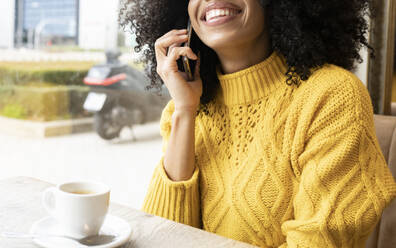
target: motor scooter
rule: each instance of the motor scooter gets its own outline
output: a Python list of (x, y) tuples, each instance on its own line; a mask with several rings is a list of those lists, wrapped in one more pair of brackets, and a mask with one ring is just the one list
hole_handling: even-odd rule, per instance
[(159, 120), (162, 111), (166, 104), (170, 99), (169, 93), (164, 86), (160, 96), (156, 93), (147, 91), (145, 87), (149, 83), (148, 79), (143, 73), (127, 64), (120, 62), (119, 57), (121, 53), (117, 51), (108, 51), (106, 54), (106, 63), (93, 66), (84, 79), (84, 83), (91, 87), (84, 104), (84, 109), (94, 113), (94, 129), (102, 139), (110, 140), (119, 137), (121, 131), (123, 127), (130, 127), (131, 129), (136, 125)]

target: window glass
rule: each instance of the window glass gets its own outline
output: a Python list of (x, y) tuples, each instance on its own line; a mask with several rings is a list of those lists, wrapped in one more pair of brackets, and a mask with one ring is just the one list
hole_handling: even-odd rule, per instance
[(121, 30), (118, 23), (119, 0), (8, 0), (0, 2), (0, 7), (3, 11), (0, 27), (0, 162), (2, 168), (0, 179), (18, 176), (26, 176), (40, 179), (55, 184), (72, 180), (93, 180), (108, 184), (112, 190), (111, 197), (113, 201), (140, 208), (154, 168), (161, 154), (161, 138), (159, 132), (159, 121), (161, 112), (169, 98), (144, 89), (149, 83), (143, 73), (144, 65), (133, 61), (138, 56), (133, 49), (135, 40), (129, 31)]

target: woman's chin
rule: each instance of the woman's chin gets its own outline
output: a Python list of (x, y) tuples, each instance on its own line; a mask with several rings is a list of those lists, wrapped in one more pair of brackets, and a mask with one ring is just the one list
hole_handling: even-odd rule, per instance
[(225, 49), (230, 49), (228, 48), (238, 45), (234, 42), (237, 40), (237, 37), (233, 35), (229, 35), (220, 33), (216, 34), (215, 34), (210, 37), (205, 37), (208, 39), (203, 40), (204, 44), (216, 51), (218, 50)]

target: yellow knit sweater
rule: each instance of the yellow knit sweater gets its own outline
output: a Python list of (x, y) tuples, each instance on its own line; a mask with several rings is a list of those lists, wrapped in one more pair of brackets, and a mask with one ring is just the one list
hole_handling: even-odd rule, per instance
[[(323, 248), (327, 247), (344, 248), (362, 247), (379, 219), (383, 210), (396, 196), (396, 184), (381, 152), (375, 133), (371, 100), (367, 90), (358, 78), (350, 72), (338, 66), (327, 64), (299, 86), (285, 84), (286, 63), (283, 56), (273, 51), (270, 57), (258, 64), (238, 72), (226, 75), (219, 75), (221, 90), (215, 100), (208, 105), (209, 114), (201, 113), (196, 117), (195, 136), (196, 169), (191, 179), (180, 182), (170, 181), (163, 167), (163, 156), (155, 171), (143, 207), (146, 212), (206, 230), (223, 236), (263, 247)], [(165, 152), (171, 129), (171, 117), (175, 106), (171, 100), (163, 111), (160, 124), (163, 141), (163, 151)]]

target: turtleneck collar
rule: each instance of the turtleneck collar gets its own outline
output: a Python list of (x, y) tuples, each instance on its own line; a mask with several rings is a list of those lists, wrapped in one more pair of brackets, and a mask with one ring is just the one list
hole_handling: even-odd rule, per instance
[(224, 104), (228, 105), (243, 104), (265, 97), (285, 83), (287, 77), (284, 75), (287, 70), (287, 65), (284, 56), (275, 51), (263, 61), (258, 64), (252, 66), (237, 72), (223, 75), (218, 68), (217, 75), (220, 82), (220, 95)]

